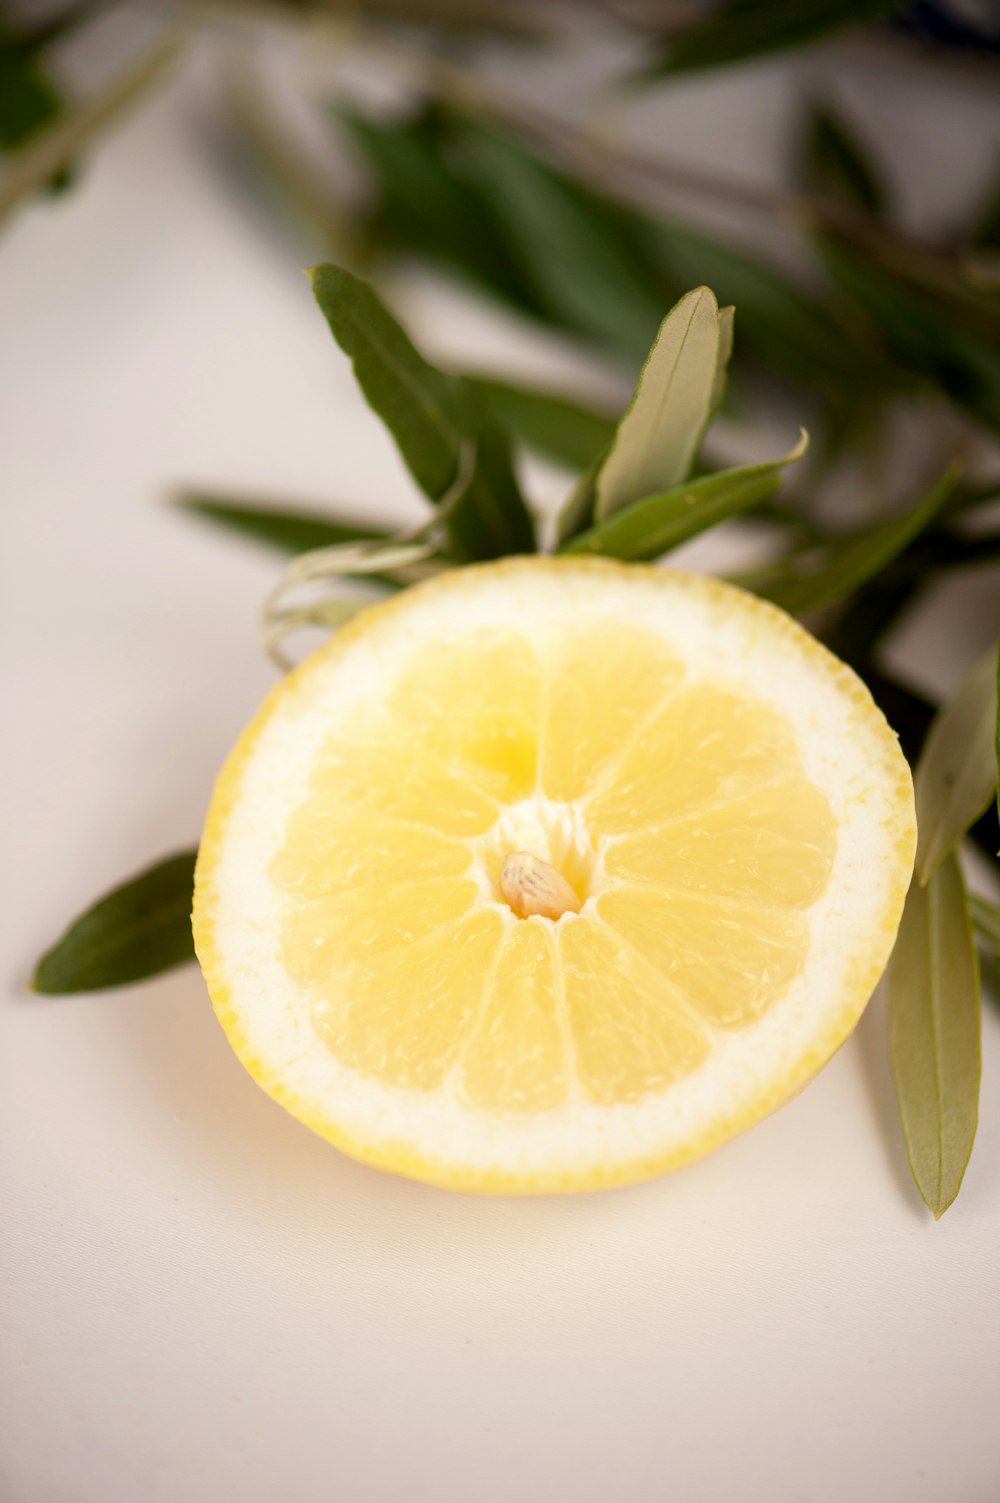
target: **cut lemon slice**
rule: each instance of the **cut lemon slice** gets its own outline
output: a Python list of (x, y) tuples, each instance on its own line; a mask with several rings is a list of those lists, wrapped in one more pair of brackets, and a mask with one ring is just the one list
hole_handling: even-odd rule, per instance
[(366, 611), (273, 691), (231, 756), (215, 790), (198, 861), (194, 921), (197, 949), (222, 1026), (258, 1083), (306, 1124), (360, 1160), (444, 1185), (496, 1192), (588, 1189), (636, 1180), (693, 1160), (780, 1105), (807, 1081), (851, 1032), (890, 954), (910, 873), (916, 837), (911, 779), (895, 738), (859, 680), (779, 610), (705, 577), (597, 561), (518, 559), (453, 572)]

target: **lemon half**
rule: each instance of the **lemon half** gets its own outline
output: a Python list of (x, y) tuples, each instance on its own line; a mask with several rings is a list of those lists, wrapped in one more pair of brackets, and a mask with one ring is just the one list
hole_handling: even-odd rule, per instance
[(699, 575), (597, 561), (535, 558), (462, 569), (368, 609), (274, 689), (230, 756), (215, 789), (197, 864), (194, 923), (197, 950), (219, 1018), (238, 1056), (260, 1085), (304, 1123), (359, 1160), (442, 1185), (492, 1192), (582, 1190), (635, 1181), (694, 1160), (783, 1103), (820, 1068), (855, 1026), (892, 950), (915, 852), (911, 775), (894, 736), (859, 679), (784, 614), (744, 592)]

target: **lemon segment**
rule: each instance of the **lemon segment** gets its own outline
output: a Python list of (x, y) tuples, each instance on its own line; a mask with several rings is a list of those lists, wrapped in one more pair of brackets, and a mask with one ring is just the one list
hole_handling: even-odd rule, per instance
[(694, 1159), (791, 1096), (851, 1031), (889, 955), (912, 863), (915, 834), (910, 777), (893, 735), (858, 680), (783, 614), (735, 589), (700, 577), (593, 561), (527, 559), (463, 569), (367, 611), (274, 691), (220, 777), (199, 856), (194, 919), (197, 948), (221, 1021), (254, 1077), (307, 1124), (361, 1159), (435, 1182), (483, 1190), (580, 1189), (629, 1181)]
[(571, 801), (584, 797), (599, 780), (607, 762), (619, 752), (650, 707), (669, 695), (683, 680), (683, 666), (673, 653), (652, 635), (611, 619), (582, 627), (556, 643), (546, 663), (545, 717), (542, 733), (541, 785), (551, 799)]
[(549, 922), (535, 917), (519, 922), (508, 930), (483, 1006), (461, 1060), (458, 1095), (467, 1105), (490, 1112), (546, 1112), (566, 1101), (568, 1074), (565, 1037), (560, 1023), (557, 973)]
[(636, 1101), (651, 1092), (661, 1091), (696, 1068), (710, 1051), (710, 1034), (668, 988), (659, 973), (644, 964), (636, 952), (630, 952), (605, 924), (586, 918), (563, 926), (559, 940), (572, 1036), (575, 1042), (575, 1070), (582, 1091), (590, 1101), (607, 1106)]
[(313, 1017), (318, 1037), (345, 1066), (388, 1084), (423, 1091), (439, 1088), (481, 1011), (484, 975), (488, 975), (501, 946), (502, 924), (495, 913), (484, 912), (445, 926), (413, 943), (370, 955), (319, 984), (314, 994)]

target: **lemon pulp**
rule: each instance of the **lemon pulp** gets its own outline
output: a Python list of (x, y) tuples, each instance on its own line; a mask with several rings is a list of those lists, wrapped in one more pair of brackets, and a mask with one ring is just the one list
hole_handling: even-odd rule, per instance
[[(421, 644), (371, 700), (363, 698), (327, 737), (311, 770), (308, 793), (288, 818), (268, 875), (288, 899), (281, 923), (280, 961), (292, 982), (309, 993), (314, 1031), (340, 1065), (386, 1086), (449, 1094), (465, 1107), (490, 1113), (538, 1114), (580, 1101), (613, 1107), (661, 1091), (698, 1069), (720, 1037), (760, 1020), (802, 970), (810, 947), (806, 913), (826, 888), (836, 852), (837, 824), (825, 793), (807, 777), (791, 722), (751, 692), (691, 671), (660, 638), (615, 619), (561, 623), (540, 646), (517, 628), (481, 627)], [(569, 882), (582, 907), (559, 918), (516, 918), (498, 891), (499, 867), (512, 850), (526, 850), (552, 865)]]
[(853, 1029), (890, 955), (912, 867), (916, 836), (911, 776), (894, 736), (857, 677), (779, 610), (703, 576), (599, 560), (528, 558), (454, 570), (366, 611), (275, 687), (236, 745), (216, 785), (197, 861), (193, 923), (196, 946), (217, 1015), (240, 1059), (262, 1088), (311, 1129), (362, 1161), (438, 1184), (491, 1193), (582, 1190), (627, 1183), (692, 1162), (789, 1100), (823, 1065)]

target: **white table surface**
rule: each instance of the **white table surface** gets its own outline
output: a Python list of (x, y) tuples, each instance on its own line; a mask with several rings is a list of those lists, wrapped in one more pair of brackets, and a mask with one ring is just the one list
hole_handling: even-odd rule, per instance
[[(993, 1503), (1000, 1493), (1000, 1009), (986, 1005), (982, 1126), (960, 1202), (935, 1226), (912, 1190), (894, 1117), (879, 998), (850, 1042), (798, 1101), (689, 1171), (636, 1188), (568, 1199), (480, 1199), (426, 1188), (353, 1164), (299, 1126), (253, 1086), (228, 1049), (194, 967), (136, 989), (72, 999), (33, 999), (23, 988), (34, 958), (82, 903), (148, 860), (195, 841), (214, 771), (273, 676), (254, 639), (257, 608), (276, 571), (272, 557), (166, 511), (163, 495), (183, 481), (352, 502), (389, 518), (415, 515), (413, 493), (388, 442), (364, 409), (297, 272), (302, 258), (281, 235), (263, 236), (203, 148), (200, 125), (205, 76), (190, 67), (96, 154), (72, 197), (25, 212), (0, 241), (4, 615), (3, 1046), (0, 1055), (4, 1216), (0, 1494), (5, 1503), (250, 1503), (656, 1500), (833, 1503), (849, 1498)], [(410, 296), (417, 323), (444, 342), (511, 360), (520, 332), (424, 286)], [(945, 677), (987, 631), (991, 577), (963, 637), (944, 596), (913, 638), (924, 674)], [(532, 338), (535, 370), (566, 368), (567, 356)]]

